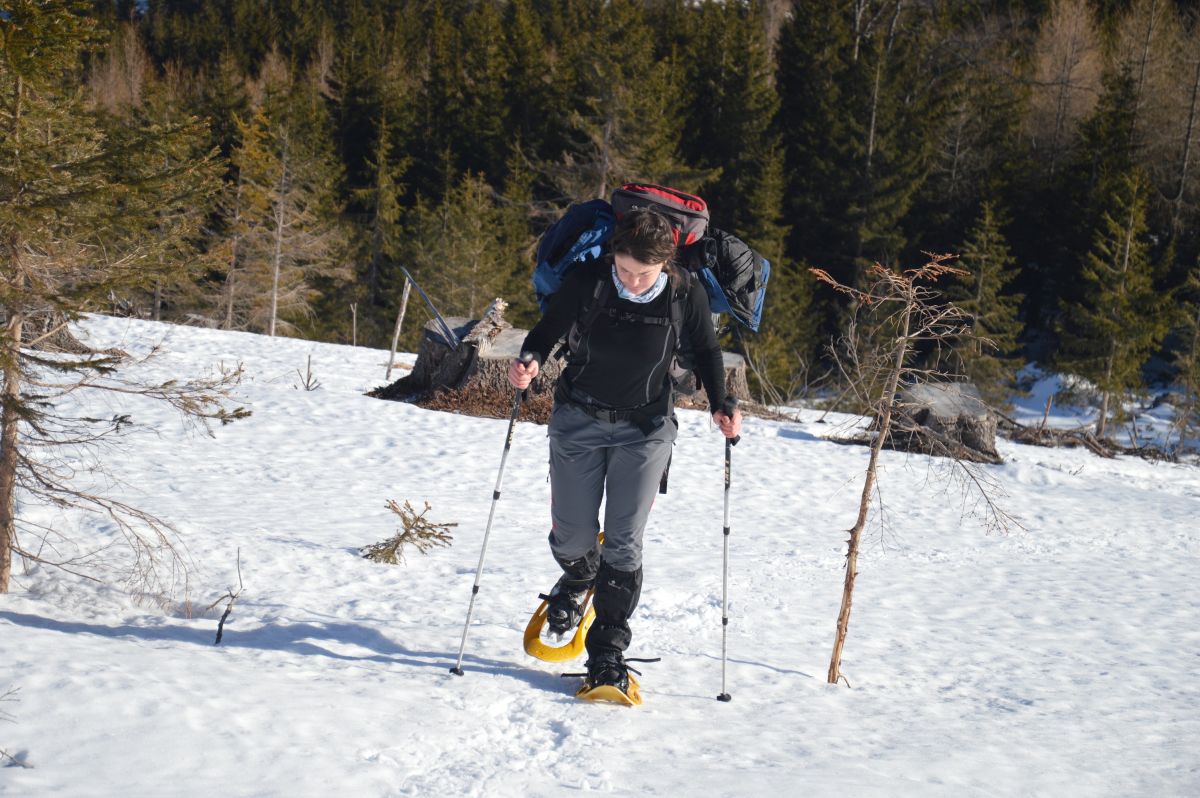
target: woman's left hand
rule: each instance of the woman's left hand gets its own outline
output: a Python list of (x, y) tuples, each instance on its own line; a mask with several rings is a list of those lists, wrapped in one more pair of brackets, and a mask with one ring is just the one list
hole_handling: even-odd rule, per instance
[(740, 409), (735, 408), (732, 418), (720, 410), (712, 414), (713, 421), (717, 425), (724, 436), (728, 438), (733, 438), (740, 435), (742, 416)]

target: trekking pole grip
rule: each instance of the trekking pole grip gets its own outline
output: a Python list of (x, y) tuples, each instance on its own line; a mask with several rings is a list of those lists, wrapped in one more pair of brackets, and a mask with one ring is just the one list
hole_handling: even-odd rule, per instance
[[(526, 366), (535, 359), (535, 353), (530, 351), (522, 351), (518, 358), (519, 362)], [(527, 399), (528, 388), (519, 391), (521, 401)]]
[[(738, 404), (737, 398), (730, 395), (726, 395), (721, 411), (732, 420)], [(731, 445), (735, 445), (741, 440), (740, 435), (726, 440)]]

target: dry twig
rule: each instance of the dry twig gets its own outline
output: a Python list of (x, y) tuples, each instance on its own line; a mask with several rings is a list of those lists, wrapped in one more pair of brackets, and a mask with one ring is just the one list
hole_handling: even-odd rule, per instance
[(426, 513), (431, 509), (431, 505), (425, 501), (424, 508), (420, 513), (416, 512), (408, 500), (401, 506), (394, 500), (389, 500), (386, 506), (400, 517), (403, 529), (387, 540), (366, 547), (361, 551), (364, 558), (377, 562), (388, 564), (400, 564), (404, 562), (403, 548), (410, 544), (423, 554), (436, 547), (447, 547), (453, 542), (449, 529), (458, 525), (457, 523), (434, 523), (425, 518)]

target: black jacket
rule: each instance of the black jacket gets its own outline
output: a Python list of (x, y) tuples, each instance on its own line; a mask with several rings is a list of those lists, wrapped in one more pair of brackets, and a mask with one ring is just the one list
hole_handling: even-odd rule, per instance
[[(661, 408), (657, 415), (670, 415), (671, 392), (669, 370), (676, 348), (670, 323), (653, 324), (632, 320), (635, 316), (669, 319), (672, 294), (678, 290), (674, 282), (650, 303), (640, 304), (619, 298), (615, 289), (607, 292), (606, 313), (599, 315), (583, 333), (578, 345), (569, 354), (562, 378), (567, 391), (581, 393), (606, 408)], [(526, 337), (523, 350), (533, 352), (540, 365), (549, 358), (555, 346), (592, 305), (599, 280), (611, 280), (611, 258), (604, 258), (595, 264), (574, 269), (551, 299), (547, 312)], [(725, 399), (724, 366), (705, 289), (694, 277), (689, 283), (683, 306), (682, 334), (697, 375), (708, 396), (711, 413), (721, 408)]]

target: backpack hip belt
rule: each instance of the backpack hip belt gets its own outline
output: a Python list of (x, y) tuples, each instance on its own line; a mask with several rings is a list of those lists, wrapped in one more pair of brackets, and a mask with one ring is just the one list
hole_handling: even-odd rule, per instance
[(648, 435), (657, 425), (653, 422), (659, 417), (670, 415), (671, 401), (664, 402), (662, 396), (649, 403), (633, 407), (611, 407), (597, 401), (585, 392), (567, 384), (567, 380), (560, 378), (556, 400), (563, 403), (571, 404), (596, 419), (613, 423), (620, 421), (631, 421)]

